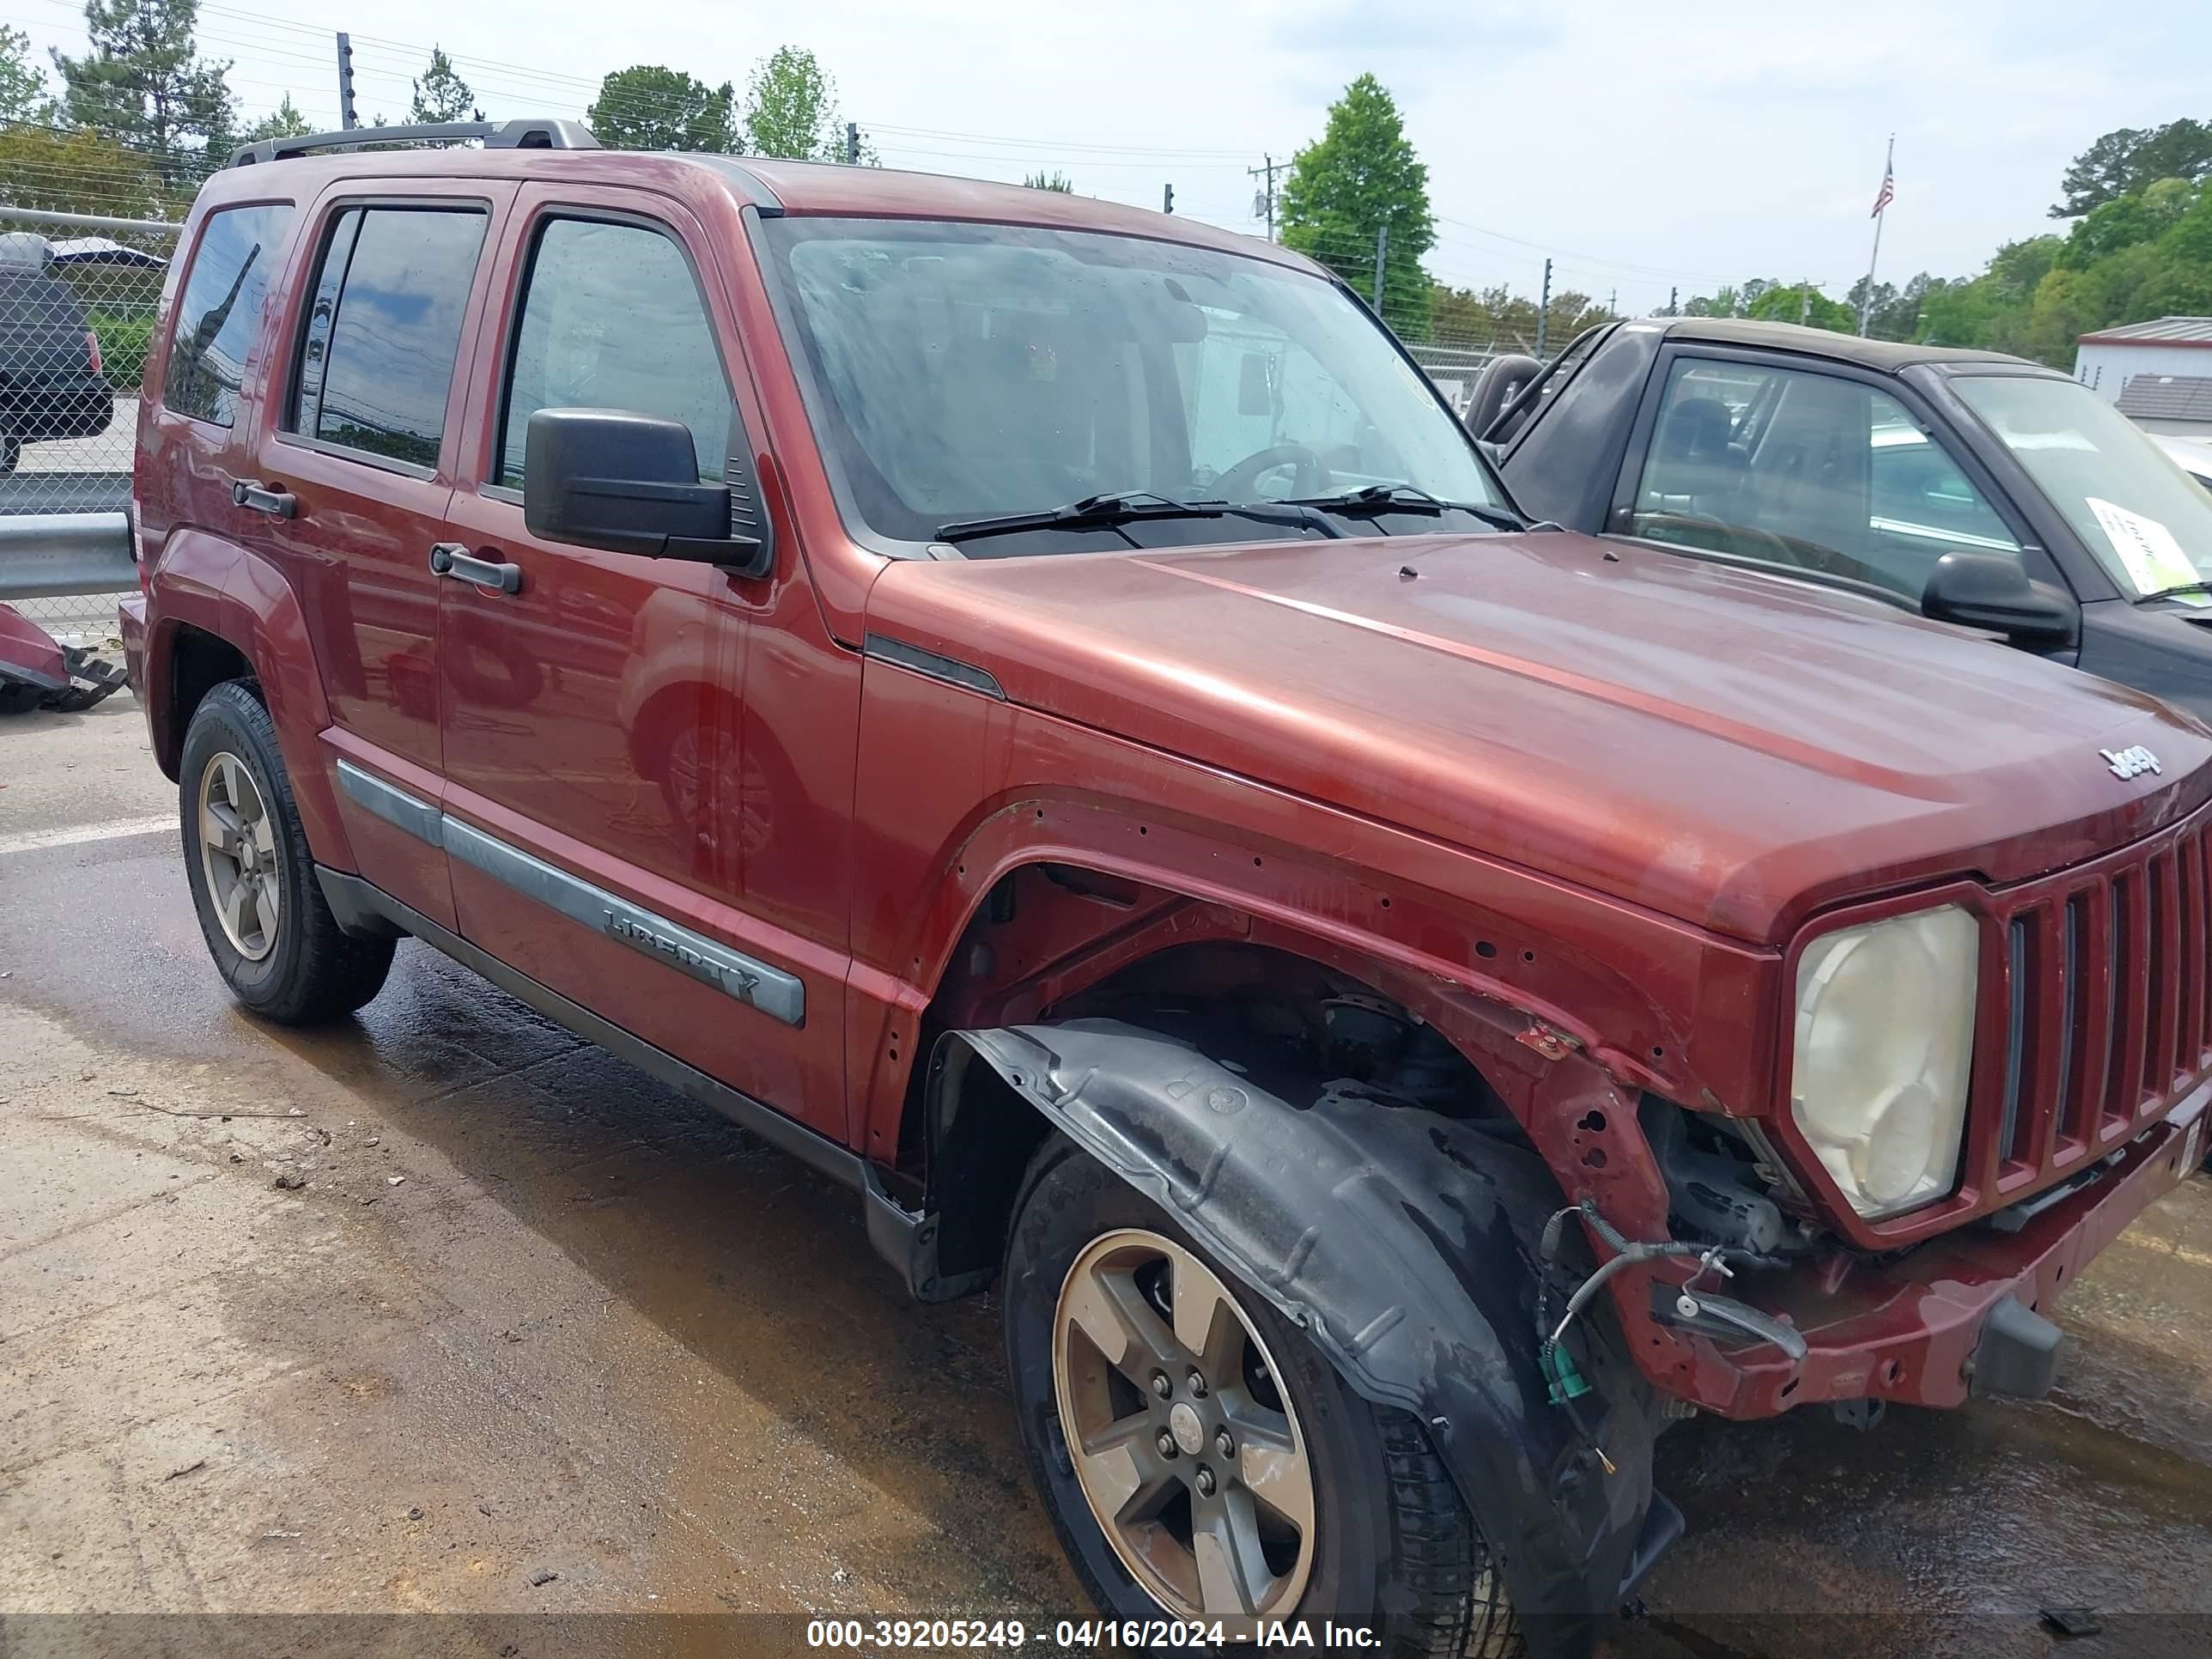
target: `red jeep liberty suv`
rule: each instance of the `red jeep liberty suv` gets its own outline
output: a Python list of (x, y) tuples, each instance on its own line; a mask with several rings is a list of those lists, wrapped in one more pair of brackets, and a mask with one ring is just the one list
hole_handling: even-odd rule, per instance
[(185, 872), (216, 966), (248, 1009), (283, 1023), (342, 1016), (372, 998), (411, 935), (851, 1186), (873, 1243), (921, 1298), (1000, 1286), (1013, 1407), (1043, 1507), (1100, 1607), (1225, 1641), (1294, 1618), (1366, 1626), (1389, 1652), (1581, 1651), (1682, 1527), (1650, 1477), (1654, 1436), (1693, 1410), (1748, 1419), (1816, 1403), (1856, 1416), (2050, 1385), (2061, 1285), (2199, 1158), (2212, 1083), (2212, 732), (2138, 695), (1850, 594), (1526, 524), (1443, 400), (1345, 285), (1295, 252), (1191, 222), (1056, 193), (864, 168), (600, 151), (568, 125), (439, 129), (482, 147), (347, 152), (355, 133), (263, 144), (209, 181), (191, 212), (147, 368), (134, 489), (143, 590), (125, 620), (157, 760), (180, 788)]

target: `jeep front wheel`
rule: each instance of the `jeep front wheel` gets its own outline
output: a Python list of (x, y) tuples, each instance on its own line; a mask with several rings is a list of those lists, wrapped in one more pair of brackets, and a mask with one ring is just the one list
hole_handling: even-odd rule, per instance
[(216, 687), (198, 703), (186, 731), (179, 770), (182, 836), (188, 883), (210, 954), (235, 995), (252, 1012), (279, 1023), (300, 1024), (335, 1018), (361, 1007), (381, 988), (393, 955), (392, 939), (352, 939), (341, 931), (321, 892), (267, 710), (246, 683), (230, 682)]
[(1052, 1137), (1030, 1168), (1009, 1238), (1005, 1281), (1006, 1336), (1024, 1443), (1036, 1485), (1063, 1546), (1095, 1601), (1112, 1618), (1171, 1618), (1221, 1627), (1224, 1639), (1250, 1638), (1261, 1621), (1330, 1620), (1375, 1632), (1383, 1653), (1501, 1655), (1519, 1650), (1518, 1634), (1486, 1548), (1418, 1420), (1354, 1395), (1320, 1352), (1268, 1304), (1243, 1289), (1169, 1215), (1064, 1139)]

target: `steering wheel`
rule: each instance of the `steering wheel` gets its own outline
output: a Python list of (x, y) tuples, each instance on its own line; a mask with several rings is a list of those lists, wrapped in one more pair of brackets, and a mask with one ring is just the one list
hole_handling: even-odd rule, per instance
[(1212, 489), (1221, 498), (1233, 501), (1255, 501), (1257, 479), (1266, 472), (1287, 465), (1294, 468), (1290, 495), (1296, 497), (1322, 494), (1330, 474), (1315, 451), (1303, 444), (1282, 443), (1260, 450), (1233, 465), (1213, 480)]

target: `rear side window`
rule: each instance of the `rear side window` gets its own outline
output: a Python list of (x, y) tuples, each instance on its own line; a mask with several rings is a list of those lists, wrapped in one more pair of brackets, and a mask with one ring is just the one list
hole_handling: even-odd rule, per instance
[(317, 441), (425, 468), (436, 466), (466, 306), (485, 232), (486, 218), (482, 210), (374, 207), (348, 210), (335, 220), (320, 259), (307, 322), (289, 429)]
[(720, 482), (724, 475), (733, 404), (712, 331), (689, 262), (678, 245), (661, 232), (632, 224), (556, 218), (539, 235), (526, 286), (509, 368), (497, 483), (521, 487), (528, 417), (541, 408), (577, 406), (639, 412), (678, 420), (690, 430), (701, 480)]
[(291, 204), (263, 204), (217, 210), (205, 219), (189, 276), (176, 307), (164, 378), (163, 403), (171, 412), (227, 428), (234, 425), (244, 364), (256, 337), (264, 298), (276, 273), (294, 211)]

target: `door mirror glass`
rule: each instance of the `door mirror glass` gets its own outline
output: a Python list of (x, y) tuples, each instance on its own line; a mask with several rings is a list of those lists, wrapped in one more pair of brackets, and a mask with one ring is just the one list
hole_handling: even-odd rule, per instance
[(2073, 599), (2053, 587), (2031, 580), (2017, 558), (1996, 554), (1949, 552), (1939, 558), (1930, 574), (1922, 599), (1923, 612), (1929, 617), (2000, 633), (2016, 643), (2051, 647), (2071, 646), (2078, 638), (2079, 612)]
[(523, 476), (524, 517), (530, 533), (545, 540), (648, 556), (682, 558), (724, 566), (745, 574), (763, 574), (769, 549), (761, 538), (732, 535), (730, 489), (726, 483), (700, 481), (692, 434), (680, 421), (631, 411), (573, 408), (538, 410), (528, 417)]

